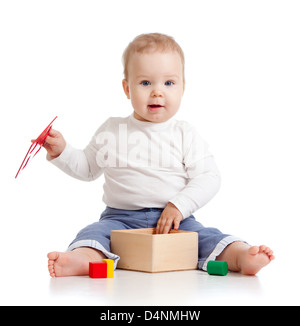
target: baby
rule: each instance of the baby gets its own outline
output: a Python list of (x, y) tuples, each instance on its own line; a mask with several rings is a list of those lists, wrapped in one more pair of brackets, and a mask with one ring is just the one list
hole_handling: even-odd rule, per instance
[(230, 270), (250, 275), (254, 275), (274, 258), (272, 250), (265, 245), (251, 246), (235, 236), (224, 234), (215, 228), (206, 228), (194, 218), (193, 213), (208, 202), (218, 191), (220, 184), (219, 172), (205, 142), (190, 124), (173, 118), (178, 110), (185, 90), (184, 61), (183, 51), (173, 38), (162, 34), (154, 33), (140, 35), (130, 43), (123, 54), (124, 68), (123, 88), (127, 98), (131, 100), (133, 112), (130, 116), (123, 118), (112, 117), (105, 121), (96, 132), (87, 147), (83, 150), (72, 148), (58, 131), (52, 129), (44, 145), (47, 152), (47, 159), (70, 176), (87, 181), (94, 180), (103, 173), (105, 178), (103, 201), (107, 206), (99, 220), (81, 230), (65, 252), (49, 252), (48, 257), (48, 268), (51, 277), (79, 275), (88, 275), (89, 261), (96, 261), (106, 258), (113, 259), (116, 267), (120, 257), (110, 251), (110, 231), (133, 228), (156, 228), (157, 233), (168, 233), (172, 227), (177, 230), (194, 231), (198, 233), (198, 268), (206, 271), (208, 260), (218, 260), (227, 261)]

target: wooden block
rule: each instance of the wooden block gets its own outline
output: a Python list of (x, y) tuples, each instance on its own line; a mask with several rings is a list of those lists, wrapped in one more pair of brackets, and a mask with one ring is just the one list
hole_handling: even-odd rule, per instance
[(108, 270), (107, 266), (107, 262), (103, 261), (102, 262), (96, 261), (98, 262), (90, 262), (89, 265), (89, 277), (94, 278), (107, 278), (107, 270)]
[(156, 234), (156, 228), (150, 228), (146, 229), (111, 230), (111, 251), (115, 254), (121, 256), (118, 264), (118, 268), (148, 272), (160, 272), (180, 270), (184, 270), (197, 269), (198, 261), (198, 233), (187, 231), (179, 231), (171, 230), (169, 234)]
[(102, 261), (107, 263), (107, 278), (113, 278), (114, 276), (114, 261), (110, 259), (102, 259), (104, 260)]

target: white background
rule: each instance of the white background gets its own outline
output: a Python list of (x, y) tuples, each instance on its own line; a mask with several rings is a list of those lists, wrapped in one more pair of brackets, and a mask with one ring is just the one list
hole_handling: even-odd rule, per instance
[[(186, 91), (177, 118), (186, 120), (196, 125), (201, 135), (209, 144), (221, 172), (222, 186), (216, 198), (194, 214), (204, 225), (218, 227), (224, 232), (234, 234), (254, 244), (266, 244), (273, 248), (277, 259), (269, 269), (269, 278), (275, 268), (285, 274), (297, 272), (298, 260), (300, 157), (299, 149), (300, 69), (300, 5), (298, 1), (198, 1), (157, 0), (147, 1), (12, 1), (0, 1), (0, 97), (1, 119), (0, 138), (1, 144), (0, 179), (1, 189), (0, 242), (1, 304), (24, 304), (34, 302), (36, 280), (41, 279), (48, 283), (47, 252), (54, 250), (65, 250), (81, 227), (97, 220), (105, 205), (101, 202), (103, 177), (92, 183), (81, 182), (67, 176), (46, 161), (44, 148), (15, 180), (14, 177), (31, 143), (54, 117), (59, 115), (54, 125), (74, 147), (84, 148), (99, 125), (110, 116), (128, 116), (132, 109), (122, 90), (122, 52), (129, 42), (139, 33), (158, 32), (172, 35), (183, 48), (186, 58)], [(20, 297), (13, 284), (17, 280), (29, 283), (32, 290)], [(299, 305), (297, 296), (288, 299)], [(46, 304), (48, 299), (41, 299), (40, 304)]]

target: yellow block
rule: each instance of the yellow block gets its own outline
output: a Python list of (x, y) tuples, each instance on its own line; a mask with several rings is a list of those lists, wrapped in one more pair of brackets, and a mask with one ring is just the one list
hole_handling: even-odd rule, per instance
[(105, 261), (107, 264), (107, 278), (113, 278), (114, 276), (114, 261), (110, 259), (104, 259), (101, 261)]

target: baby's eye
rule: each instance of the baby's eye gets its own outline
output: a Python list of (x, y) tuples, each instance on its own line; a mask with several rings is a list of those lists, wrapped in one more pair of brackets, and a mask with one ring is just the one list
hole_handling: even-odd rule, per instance
[(172, 81), (167, 81), (166, 80), (165, 85), (168, 86), (174, 85), (174, 82)]
[(140, 84), (144, 86), (149, 86), (150, 84), (150, 82), (145, 80), (140, 83)]

